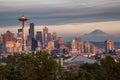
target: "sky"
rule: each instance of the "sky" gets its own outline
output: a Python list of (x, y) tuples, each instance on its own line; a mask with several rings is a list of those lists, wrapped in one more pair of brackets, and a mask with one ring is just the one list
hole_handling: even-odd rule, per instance
[(17, 32), (17, 28), (21, 28), (21, 23), (17, 19), (23, 15), (24, 15), (29, 19), (27, 22), (27, 26), (29, 26), (29, 23), (33, 22), (35, 25), (35, 30), (37, 31), (42, 30), (44, 26), (48, 27), (50, 32), (56, 31), (60, 36), (78, 36), (83, 34), (88, 33), (96, 29), (99, 29), (104, 31), (110, 34), (116, 35), (120, 35), (120, 0), (0, 0), (0, 33), (6, 32), (6, 30), (9, 30), (13, 32)]

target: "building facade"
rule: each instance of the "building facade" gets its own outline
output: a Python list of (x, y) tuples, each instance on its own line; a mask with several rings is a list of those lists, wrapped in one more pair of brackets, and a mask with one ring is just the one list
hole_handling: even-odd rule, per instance
[(6, 52), (14, 52), (14, 34), (9, 31), (7, 31), (3, 36), (3, 41), (5, 46)]
[(90, 47), (91, 49), (91, 46), (89, 42), (85, 42), (84, 45), (84, 53), (90, 53), (91, 52)]
[(113, 50), (114, 50), (114, 41), (112, 40), (106, 40), (105, 43), (105, 52), (108, 53)]
[(45, 27), (43, 29), (43, 47), (47, 47), (48, 41), (48, 29), (49, 28)]
[(28, 50), (31, 50), (32, 42), (33, 37), (34, 39), (34, 23), (30, 23), (29, 32), (27, 40), (27, 46)]

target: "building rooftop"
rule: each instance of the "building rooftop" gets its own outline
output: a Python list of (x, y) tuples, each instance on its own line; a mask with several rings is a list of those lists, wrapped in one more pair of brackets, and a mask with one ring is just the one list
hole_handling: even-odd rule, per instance
[(76, 55), (64, 61), (66, 63), (72, 63), (77, 62), (90, 63), (95, 63), (96, 61), (97, 60), (93, 60), (85, 57), (81, 55)]

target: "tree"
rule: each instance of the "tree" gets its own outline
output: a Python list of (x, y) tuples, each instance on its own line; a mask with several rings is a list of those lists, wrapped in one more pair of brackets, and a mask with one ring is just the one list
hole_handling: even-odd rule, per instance
[[(55, 60), (50, 57), (48, 53), (44, 51), (39, 51), (41, 52), (31, 53), (20, 53), (22, 54), (16, 53), (13, 55), (8, 56), (7, 60), (6, 64), (7, 62), (7, 64), (4, 68), (9, 70), (7, 78), (5, 74), (5, 79), (14, 80), (55, 80), (59, 79), (56, 77), (58, 76), (57, 72), (59, 72), (58, 69), (58, 64)], [(7, 68), (5, 67), (8, 66)], [(3, 75), (3, 72), (2, 73)]]
[(9, 75), (9, 70), (8, 66), (2, 65), (0, 65), (0, 80), (9, 80), (7, 79)]
[(96, 80), (94, 78), (90, 73), (83, 69), (79, 69), (78, 71), (67, 71), (63, 74), (65, 74), (64, 77), (65, 80)]
[(80, 68), (79, 70), (75, 71), (67, 71), (58, 63), (46, 52), (44, 51), (40, 51), (40, 52), (33, 53), (35, 52), (29, 53), (20, 53), (22, 54), (16, 53), (13, 55), (7, 56), (9, 57), (5, 59), (6, 63), (6, 65), (0, 65), (0, 80), (120, 80), (120, 62), (115, 62), (113, 58), (109, 56), (101, 60), (100, 61), (99, 63), (97, 62), (93, 64), (83, 64)]
[(120, 73), (120, 63), (119, 62), (115, 62), (113, 58), (109, 56), (107, 56), (107, 57), (101, 60), (100, 59), (100, 63), (88, 64), (84, 64), (80, 67), (87, 72), (89, 72), (95, 79), (96, 80), (120, 80), (120, 75), (119, 77)]

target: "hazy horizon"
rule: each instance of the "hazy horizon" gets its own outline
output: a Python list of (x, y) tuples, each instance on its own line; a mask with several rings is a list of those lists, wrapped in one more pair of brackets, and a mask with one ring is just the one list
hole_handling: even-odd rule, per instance
[(5, 33), (8, 29), (9, 30), (16, 33), (18, 28), (21, 28), (21, 24), (17, 19), (23, 15), (25, 15), (29, 20), (27, 21), (27, 25), (28, 27), (30, 22), (31, 24), (31, 22), (35, 24), (35, 30), (38, 31), (38, 30), (42, 31), (42, 28), (46, 26), (47, 27), (49, 28), (49, 32), (54, 32), (55, 30), (58, 34), (59, 35), (64, 37), (67, 36), (78, 36), (91, 32), (96, 29), (99, 29), (107, 33), (114, 35), (120, 35), (120, 26), (119, 28), (120, 22), (120, 0), (114, 0), (116, 1), (110, 0), (105, 0), (107, 1), (101, 0), (68, 0), (70, 1), (62, 0), (43, 0), (45, 1), (39, 0), (23, 0), (25, 1), (17, 0), (0, 0), (0, 31), (1, 33)]

